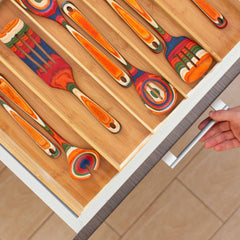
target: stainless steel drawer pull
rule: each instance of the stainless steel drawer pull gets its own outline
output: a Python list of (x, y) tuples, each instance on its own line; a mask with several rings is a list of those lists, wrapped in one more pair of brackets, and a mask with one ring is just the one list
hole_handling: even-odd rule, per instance
[[(204, 135), (215, 123), (215, 121), (211, 120), (205, 127), (205, 128), (200, 131), (196, 136), (186, 147), (177, 157), (169, 151), (162, 159), (166, 164), (172, 168), (174, 168), (184, 157), (195, 145)], [(212, 103), (211, 107), (215, 110), (224, 110), (228, 109), (228, 106), (220, 99), (219, 99)]]

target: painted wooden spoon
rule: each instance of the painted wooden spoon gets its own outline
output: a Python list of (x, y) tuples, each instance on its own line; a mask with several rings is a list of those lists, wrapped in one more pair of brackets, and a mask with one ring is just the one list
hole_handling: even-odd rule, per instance
[(133, 80), (137, 91), (140, 97), (144, 103), (146, 107), (156, 114), (164, 113), (170, 110), (174, 105), (177, 99), (177, 93), (175, 89), (165, 80), (153, 74), (145, 72), (137, 68), (132, 65), (109, 43), (89, 21), (72, 3), (68, 2), (64, 2), (62, 6), (63, 11), (77, 24), (84, 30), (103, 47), (114, 57), (127, 69)]
[(121, 85), (125, 87), (129, 87), (131, 83), (130, 77), (108, 58), (98, 49), (94, 46), (82, 35), (71, 26), (70, 26), (66, 20), (63, 16), (58, 6), (57, 0), (15, 0), (24, 8), (37, 15), (51, 19), (57, 22), (68, 30), (69, 32), (94, 58), (114, 79), (116, 81)]
[[(55, 158), (59, 157), (60, 153), (59, 149), (49, 140), (44, 136), (37, 130), (28, 122), (21, 117), (16, 111), (11, 108), (7, 102), (0, 96), (0, 103), (2, 106), (8, 113), (22, 128), (31, 138), (49, 157), (54, 158)], [(1, 78), (0, 80), (1, 82)]]
[[(173, 68), (185, 82), (190, 83), (195, 81), (199, 79), (208, 71), (212, 64), (213, 60), (212, 56), (206, 51), (202, 47), (192, 40), (184, 36), (178, 37), (174, 37), (169, 34), (162, 28), (160, 26), (146, 11), (138, 2), (137, 0), (123, 0), (130, 6), (148, 23), (152, 26), (155, 31), (162, 37), (166, 45), (166, 49), (165, 54), (166, 58)], [(113, 7), (116, 1), (111, 0), (105, 0)]]
[(205, 15), (213, 22), (215, 26), (221, 29), (227, 26), (227, 21), (225, 17), (218, 11), (214, 8), (208, 3), (204, 0), (192, 0)]
[(82, 92), (77, 86), (74, 80), (71, 66), (48, 45), (31, 29), (20, 19), (17, 18), (9, 23), (3, 30), (0, 36), (0, 40), (8, 47), (26, 64), (46, 83), (51, 87), (66, 90), (70, 92), (78, 98), (81, 102), (106, 129), (113, 133), (118, 133), (121, 129), (121, 124), (102, 108)]
[(154, 53), (159, 53), (162, 51), (163, 47), (161, 43), (158, 38), (151, 33), (148, 29), (144, 27), (142, 23), (141, 23), (134, 17), (117, 3), (117, 2), (110, 0), (106, 0), (113, 9), (119, 16), (122, 20), (126, 22), (126, 23), (137, 35)]
[[(92, 174), (88, 171), (91, 169), (95, 171), (99, 168), (100, 160), (99, 156), (97, 152), (93, 150), (86, 150), (73, 146), (65, 140), (48, 125), (46, 124), (34, 110), (22, 97), (14, 88), (4, 77), (0, 75), (0, 92), (6, 95), (10, 99), (23, 111), (42, 127), (44, 129), (61, 145), (68, 159), (69, 167), (70, 174), (73, 179), (82, 180), (89, 178)], [(31, 130), (30, 128), (30, 134), (35, 134)], [(0, 101), (1, 105), (3, 103)], [(6, 105), (3, 106), (6, 107)]]

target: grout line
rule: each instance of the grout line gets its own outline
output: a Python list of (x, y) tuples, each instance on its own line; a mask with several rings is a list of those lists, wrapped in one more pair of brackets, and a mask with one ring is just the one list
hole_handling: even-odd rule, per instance
[[(121, 238), (125, 235), (127, 234), (127, 233), (138, 221), (145, 213), (155, 202), (162, 194), (164, 194), (170, 185), (176, 180), (177, 180), (178, 175), (192, 162), (194, 157), (203, 149), (203, 147), (195, 154), (194, 155), (194, 156), (190, 158), (189, 162), (183, 167), (184, 168), (180, 170), (179, 173), (178, 172), (174, 178), (173, 176), (173, 178), (159, 193), (154, 199), (148, 207), (138, 216), (134, 222), (130, 225), (129, 226), (126, 230), (126, 231), (121, 234), (120, 233), (118, 234), (122, 237)], [(117, 231), (116, 229), (115, 231)]]
[(240, 210), (240, 203), (237, 208), (232, 212), (228, 218), (227, 217), (225, 221), (224, 219), (223, 226), (222, 224), (221, 228), (220, 228), (212, 235), (213, 236), (208, 239), (209, 240), (213, 240), (213, 239), (216, 235), (219, 231), (220, 232), (221, 229), (230, 221), (232, 217), (235, 217), (233, 216), (237, 213), (236, 212)]
[(55, 213), (51, 211), (51, 212), (47, 218), (33, 231), (27, 239), (28, 240), (34, 239), (33, 238), (34, 236), (43, 226), (54, 214)]
[[(115, 230), (117, 229), (115, 229), (110, 225), (112, 224), (109, 224), (106, 220), (105, 223), (118, 237), (119, 238), (122, 236)], [(1, 239), (0, 238), (0, 240), (1, 240)]]
[(179, 172), (176, 176), (176, 178), (179, 178), (179, 174), (180, 176), (185, 170), (192, 162), (193, 160), (194, 162), (194, 159), (200, 152), (204, 150), (204, 146), (201, 146), (199, 150), (192, 156), (190, 160)]
[(180, 180), (182, 179), (176, 178), (177, 182), (178, 180), (180, 184), (181, 183), (189, 192), (203, 204), (216, 218), (223, 224), (224, 222), (223, 218), (222, 220), (221, 217), (217, 215), (217, 213), (212, 210), (202, 199), (198, 196), (186, 185), (185, 184), (185, 183)]

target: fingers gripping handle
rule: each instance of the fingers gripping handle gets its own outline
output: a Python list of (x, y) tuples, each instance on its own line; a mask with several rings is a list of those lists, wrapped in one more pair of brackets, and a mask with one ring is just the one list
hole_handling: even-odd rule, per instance
[[(186, 155), (196, 144), (207, 132), (215, 123), (214, 119), (213, 121), (212, 119), (196, 136), (185, 148), (177, 157), (169, 151), (162, 159), (169, 167), (174, 168)], [(228, 108), (228, 107), (221, 99), (217, 100), (211, 105), (214, 110), (227, 110)]]
[(103, 126), (111, 132), (113, 133), (117, 133), (121, 130), (121, 126), (119, 122), (116, 120), (109, 114), (98, 105), (92, 100), (84, 94), (77, 88), (73, 88), (71, 91), (84, 105), (98, 120)]

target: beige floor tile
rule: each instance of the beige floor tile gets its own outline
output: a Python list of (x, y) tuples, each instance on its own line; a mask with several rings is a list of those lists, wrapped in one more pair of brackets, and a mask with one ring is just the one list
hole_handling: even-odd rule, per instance
[(51, 240), (71, 240), (75, 237), (76, 233), (69, 227), (55, 214), (54, 214), (48, 218), (44, 223), (29, 239), (30, 240), (44, 240), (42, 239)]
[(14, 175), (6, 168), (1, 172), (0, 177), (0, 235), (1, 239), (6, 240), (26, 240), (45, 220), (51, 213), (50, 209), (28, 188)]
[(5, 166), (0, 160), (0, 173), (5, 167)]
[(90, 240), (117, 240), (119, 239), (119, 235), (112, 230), (107, 224), (103, 223), (89, 239)]
[(211, 240), (235, 240), (239, 239), (240, 233), (240, 208), (225, 224), (216, 234)]
[(208, 150), (204, 149), (201, 153), (197, 155), (187, 168), (185, 168), (181, 175), (180, 174), (179, 179), (201, 199), (210, 208), (223, 220), (227, 219), (240, 205), (240, 193), (239, 189), (240, 175), (240, 148), (234, 150), (218, 153), (217, 153), (212, 150)]
[[(139, 217), (166, 187), (179, 173), (191, 160), (195, 154), (203, 148), (202, 144), (198, 143), (192, 150), (177, 166), (174, 170), (170, 169), (164, 162), (160, 161), (150, 172), (128, 196), (110, 216), (106, 221), (113, 228), (122, 236), (129, 228)], [(171, 150), (175, 154), (179, 153), (186, 145), (193, 136), (197, 134), (198, 130), (197, 126), (202, 119), (206, 118), (208, 111), (181, 137), (177, 143)]]
[(234, 80), (224, 91), (220, 96), (221, 99), (230, 107), (234, 107), (240, 105), (240, 96), (239, 92), (240, 86), (240, 73)]
[(222, 224), (220, 220), (214, 215), (178, 181), (174, 181), (163, 194), (159, 197), (126, 234), (121, 240), (147, 240), (145, 239), (154, 240), (206, 240), (210, 238)]

